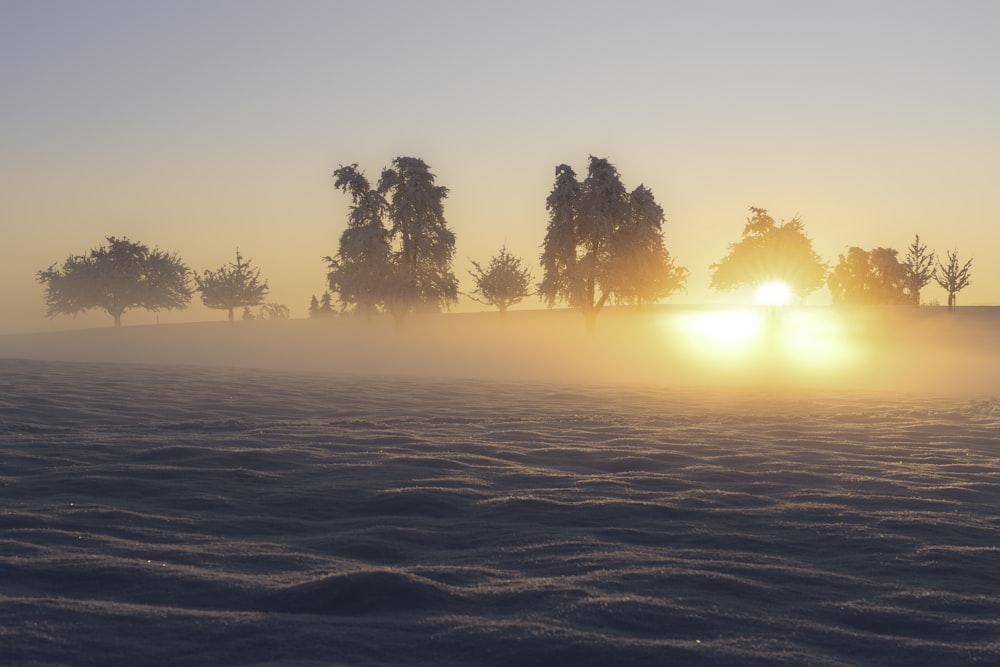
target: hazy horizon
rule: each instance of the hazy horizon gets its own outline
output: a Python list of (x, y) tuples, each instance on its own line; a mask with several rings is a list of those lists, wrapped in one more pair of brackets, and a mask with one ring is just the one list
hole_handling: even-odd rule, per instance
[[(450, 192), (444, 213), (457, 238), (454, 267), (463, 292), (471, 291), (470, 260), (485, 261), (504, 244), (540, 277), (537, 260), (547, 221), (544, 201), (560, 162), (583, 171), (588, 155), (606, 157), (618, 167), (626, 187), (648, 186), (666, 211), (666, 248), (691, 273), (686, 291), (667, 303), (739, 303), (746, 295), (711, 292), (708, 268), (738, 239), (750, 205), (764, 207), (778, 220), (800, 216), (818, 254), (830, 264), (849, 246), (897, 248), (902, 253), (915, 234), (940, 255), (951, 248), (974, 260), (971, 285), (959, 294), (958, 305), (1000, 305), (996, 186), (999, 179), (1000, 45), (994, 38), (1000, 6), (990, 2), (807, 5), (789, 2), (664, 5), (660, 3), (505, 3), (502, 7), (465, 3), (238, 2), (104, 3), (6, 3), (0, 9), (0, 74), (7, 100), (0, 131), (0, 211), (5, 231), (0, 249), (0, 334), (106, 325), (106, 313), (48, 318), (36, 272), (99, 245), (107, 235), (124, 236), (178, 255), (194, 270), (215, 269), (233, 258), (237, 246), (272, 286), (268, 300), (288, 305), (294, 317), (305, 317), (310, 296), (325, 291), (324, 255), (333, 254), (346, 221), (349, 199), (333, 189), (332, 170), (355, 161), (372, 178), (397, 155), (420, 156)], [(206, 309), (195, 297), (186, 311), (126, 312), (126, 325), (214, 320), (225, 314)], [(924, 299), (945, 302), (944, 292), (931, 284)], [(487, 309), (463, 296), (456, 311)], [(830, 301), (825, 288), (809, 298), (814, 305)], [(520, 308), (540, 308), (542, 303), (527, 298)]]

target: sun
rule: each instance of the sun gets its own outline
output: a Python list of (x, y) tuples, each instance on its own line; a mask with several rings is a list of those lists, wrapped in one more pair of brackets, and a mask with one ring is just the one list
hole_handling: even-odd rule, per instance
[(791, 301), (793, 293), (789, 284), (782, 281), (770, 281), (762, 284), (756, 289), (755, 294), (756, 299), (759, 304), (767, 306), (781, 306), (788, 305)]

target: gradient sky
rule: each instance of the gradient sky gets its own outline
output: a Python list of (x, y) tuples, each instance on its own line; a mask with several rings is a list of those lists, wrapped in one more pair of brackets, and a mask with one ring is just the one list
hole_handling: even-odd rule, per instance
[[(708, 269), (740, 235), (750, 204), (767, 208), (778, 220), (800, 215), (817, 251), (831, 264), (849, 245), (905, 248), (916, 232), (933, 249), (974, 257), (971, 285), (959, 295), (959, 304), (1000, 304), (1000, 38), (1000, 2), (703, 2), (469, 1), (261, 2), (234, 0), (140, 2), (5, 0), (0, 4), (0, 285), (0, 332), (111, 325), (107, 314), (47, 319), (36, 272), (117, 234), (178, 253), (193, 270), (214, 269), (233, 258), (236, 246), (260, 268), (273, 289), (269, 300), (289, 305), (293, 317), (305, 317), (310, 295), (325, 291), (324, 255), (335, 253), (350, 202), (332, 186), (336, 166), (357, 162), (373, 181), (396, 155), (421, 156), (450, 192), (444, 212), (458, 239), (455, 269), (465, 291), (472, 290), (469, 258), (485, 261), (505, 243), (540, 275), (537, 260), (547, 221), (544, 203), (560, 162), (585, 173), (588, 155), (607, 157), (619, 168), (626, 188), (648, 185), (666, 211), (667, 248), (691, 272), (687, 292), (672, 302), (738, 301), (745, 295), (710, 292)], [(186, 312), (126, 312), (124, 324), (225, 319), (225, 312), (204, 309), (196, 295)], [(938, 286), (927, 286), (924, 299), (947, 300)], [(485, 308), (463, 297), (461, 311)], [(825, 289), (809, 302), (830, 301)]]

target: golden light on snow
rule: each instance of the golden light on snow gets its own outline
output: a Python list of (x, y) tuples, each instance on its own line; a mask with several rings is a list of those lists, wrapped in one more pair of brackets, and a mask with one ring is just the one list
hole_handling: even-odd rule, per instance
[(781, 281), (770, 281), (762, 284), (755, 290), (755, 296), (758, 303), (767, 306), (784, 306), (791, 302), (792, 296), (792, 290), (788, 283)]
[(810, 373), (848, 370), (860, 356), (861, 350), (852, 345), (836, 315), (827, 310), (789, 308), (757, 307), (692, 312), (670, 321), (671, 338), (684, 346), (686, 357), (711, 367), (747, 370), (751, 368), (764, 373), (769, 369)]

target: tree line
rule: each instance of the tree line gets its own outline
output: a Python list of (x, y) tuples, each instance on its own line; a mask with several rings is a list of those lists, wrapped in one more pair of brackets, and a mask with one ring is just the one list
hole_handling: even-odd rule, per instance
[[(616, 167), (605, 158), (591, 156), (583, 179), (566, 163), (556, 166), (553, 188), (545, 201), (548, 222), (539, 260), (542, 274), (538, 284), (523, 260), (504, 247), (484, 265), (471, 259), (474, 290), (466, 296), (504, 311), (534, 294), (551, 307), (561, 303), (580, 310), (589, 328), (607, 303), (645, 306), (684, 290), (689, 273), (667, 250), (664, 235), (665, 214), (649, 187), (626, 188)], [(341, 234), (336, 253), (322, 258), (327, 266), (327, 291), (309, 301), (311, 318), (349, 312), (368, 317), (386, 313), (401, 325), (412, 312), (439, 312), (457, 303), (460, 286), (453, 269), (456, 239), (443, 214), (448, 188), (439, 185), (423, 159), (397, 156), (373, 185), (355, 163), (333, 171), (334, 187), (350, 197), (346, 227)], [(776, 281), (784, 282), (802, 299), (826, 285), (835, 304), (920, 304), (920, 291), (933, 280), (948, 293), (948, 310), (955, 310), (956, 295), (969, 284), (972, 260), (961, 263), (956, 251), (947, 251), (944, 264), (916, 238), (901, 261), (895, 249), (850, 247), (831, 268), (817, 255), (799, 217), (779, 223), (762, 208), (751, 207), (741, 238), (718, 263), (710, 265), (712, 289), (731, 290)], [(197, 290), (205, 307), (226, 311), (231, 323), (236, 309), (243, 308), (243, 318), (281, 319), (290, 316), (287, 306), (264, 302), (270, 286), (237, 248), (235, 261), (201, 273), (191, 271), (178, 256), (125, 238), (108, 237), (105, 244), (38, 272), (49, 316), (101, 308), (113, 317), (116, 328), (127, 309), (183, 309)]]

